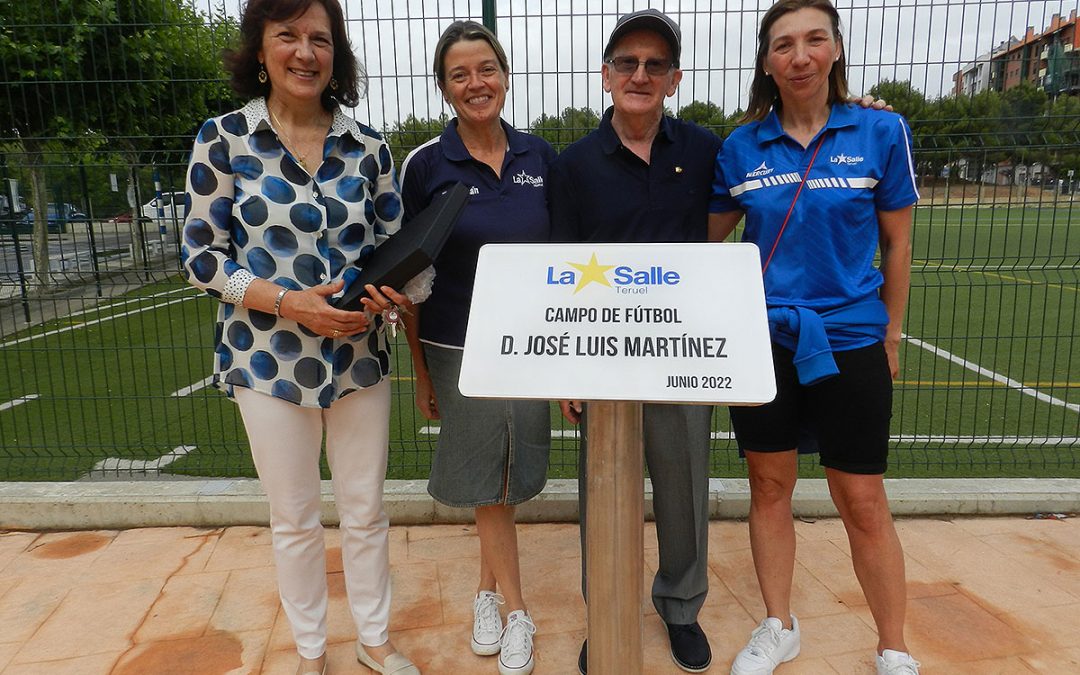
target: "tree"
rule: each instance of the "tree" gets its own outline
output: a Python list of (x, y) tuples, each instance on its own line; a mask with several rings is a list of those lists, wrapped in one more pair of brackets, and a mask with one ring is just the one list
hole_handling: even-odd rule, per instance
[[(235, 25), (223, 18), (223, 12), (207, 18), (183, 0), (54, 0), (47, 2), (6, 2), (4, 22), (0, 27), (0, 77), (6, 84), (0, 91), (0, 140), (15, 140), (20, 150), (18, 154), (29, 174), (34, 213), (46, 214), (48, 199), (44, 168), (47, 141), (78, 153), (89, 136), (101, 136), (110, 149), (124, 154), (133, 178), (137, 178), (136, 164), (186, 152), (196, 129), (204, 119), (234, 104), (224, 80), (218, 53), (235, 31)], [(33, 238), (36, 283), (41, 286), (49, 285), (46, 218), (36, 217)], [(142, 240), (142, 228), (136, 228), (137, 240)]]
[(532, 132), (548, 141), (558, 152), (575, 141), (583, 137), (599, 126), (600, 116), (594, 111), (587, 107), (578, 108), (567, 107), (557, 116), (542, 114), (530, 125)]
[(383, 135), (391, 150), (395, 165), (399, 167), (409, 152), (431, 139), (440, 135), (449, 123), (450, 119), (446, 113), (442, 113), (436, 118), (418, 118), (412, 114), (408, 115), (404, 121), (400, 121), (385, 129)]

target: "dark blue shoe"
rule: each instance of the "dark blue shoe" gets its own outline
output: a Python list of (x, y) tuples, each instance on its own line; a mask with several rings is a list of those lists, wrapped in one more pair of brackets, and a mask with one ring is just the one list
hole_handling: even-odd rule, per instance
[(711, 650), (707, 639), (699, 624), (695, 622), (690, 624), (666, 624), (669, 636), (673, 661), (682, 670), (693, 673), (698, 673), (707, 670), (711, 663)]

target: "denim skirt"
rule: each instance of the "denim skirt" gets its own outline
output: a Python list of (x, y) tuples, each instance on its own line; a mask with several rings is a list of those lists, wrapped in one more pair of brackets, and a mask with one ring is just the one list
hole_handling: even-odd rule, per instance
[(471, 507), (501, 504), (510, 505), (521, 503), (537, 495), (545, 486), (550, 446), (551, 411), (549, 401), (494, 400), (464, 397), (457, 388), (463, 351), (424, 343), (423, 347), (441, 418), (441, 425), (428, 486), (430, 495), (442, 504), (458, 507)]

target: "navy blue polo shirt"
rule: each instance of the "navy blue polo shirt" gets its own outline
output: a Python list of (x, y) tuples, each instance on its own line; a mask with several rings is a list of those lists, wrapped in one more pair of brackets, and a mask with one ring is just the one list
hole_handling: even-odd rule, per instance
[(550, 234), (548, 207), (548, 169), (556, 154), (544, 139), (517, 131), (501, 120), (509, 142), (499, 177), (490, 167), (471, 156), (461, 139), (454, 118), (440, 136), (416, 148), (403, 161), (400, 174), (405, 227), (410, 219), (428, 205), (434, 195), (459, 181), (469, 187), (470, 195), (460, 218), (435, 263), (436, 276), (431, 296), (423, 303), (419, 330), (421, 341), (456, 348), (463, 347), (480, 246), (488, 243), (547, 242)]
[(716, 157), (722, 143), (718, 136), (692, 123), (664, 116), (652, 145), (649, 164), (643, 161), (622, 144), (611, 123), (613, 108), (608, 108), (597, 129), (565, 149), (551, 167), (552, 242), (690, 242), (706, 240), (708, 209)]

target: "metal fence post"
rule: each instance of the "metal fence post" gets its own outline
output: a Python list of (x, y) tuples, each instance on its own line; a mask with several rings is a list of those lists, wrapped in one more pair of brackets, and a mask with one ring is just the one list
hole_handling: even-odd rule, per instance
[(496, 24), (495, 0), (483, 0), (482, 5), (482, 24), (497, 35)]

